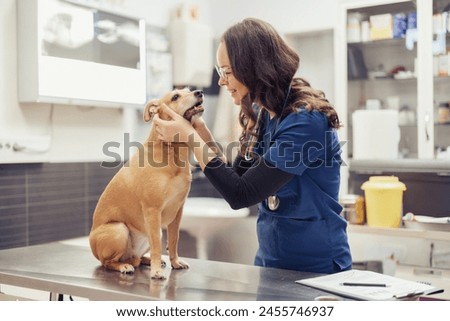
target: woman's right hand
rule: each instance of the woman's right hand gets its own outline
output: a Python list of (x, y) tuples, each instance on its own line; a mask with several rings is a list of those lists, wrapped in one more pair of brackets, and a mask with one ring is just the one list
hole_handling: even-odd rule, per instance
[(196, 129), (192, 127), (191, 123), (184, 118), (168, 107), (163, 106), (160, 108), (164, 108), (164, 112), (172, 119), (170, 120), (164, 120), (160, 118), (158, 113), (154, 116), (152, 121), (155, 125), (159, 140), (160, 139), (167, 142), (189, 142)]

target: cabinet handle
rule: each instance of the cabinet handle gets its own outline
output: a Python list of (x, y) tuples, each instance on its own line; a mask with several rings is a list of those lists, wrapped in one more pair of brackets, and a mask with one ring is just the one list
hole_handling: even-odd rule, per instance
[(425, 130), (426, 140), (428, 141), (430, 140), (429, 131), (428, 133), (428, 128), (430, 120), (430, 117), (428, 112), (427, 111), (424, 117), (425, 125)]
[(430, 268), (431, 269), (423, 268), (414, 268), (413, 271), (414, 274), (417, 275), (426, 275), (431, 276), (442, 277), (442, 271), (440, 271)]

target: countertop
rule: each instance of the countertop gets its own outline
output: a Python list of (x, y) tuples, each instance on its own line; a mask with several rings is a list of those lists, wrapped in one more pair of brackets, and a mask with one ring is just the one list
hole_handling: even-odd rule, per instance
[(432, 160), (420, 159), (404, 159), (382, 160), (360, 160), (350, 159), (348, 163), (350, 171), (366, 173), (400, 172), (423, 173), (435, 173), (446, 176), (450, 176), (450, 160), (447, 159), (443, 160), (430, 159)]
[[(104, 269), (93, 256), (89, 247), (54, 242), (47, 244), (4, 250), (0, 251), (0, 283), (41, 290), (55, 294), (66, 294), (96, 300), (206, 300), (229, 301), (260, 300), (281, 301), (310, 300), (329, 293), (294, 283), (295, 280), (317, 276), (318, 274), (221, 262), (193, 259), (183, 259), (191, 265), (189, 270), (174, 270), (169, 267), (165, 267), (166, 280), (154, 280), (150, 278), (150, 268), (143, 266), (137, 269), (134, 274), (124, 274)], [(167, 262), (167, 257), (163, 257)]]

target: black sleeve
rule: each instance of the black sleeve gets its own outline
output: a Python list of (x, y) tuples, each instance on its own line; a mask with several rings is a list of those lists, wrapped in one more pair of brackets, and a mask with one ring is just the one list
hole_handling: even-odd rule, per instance
[(239, 155), (234, 159), (233, 164), (233, 170), (240, 176), (241, 176), (253, 165), (255, 161), (254, 159), (250, 160), (246, 160), (243, 156)]
[(294, 175), (278, 169), (266, 161), (262, 157), (257, 160), (240, 176), (236, 167), (236, 161), (233, 167), (227, 166), (220, 158), (216, 157), (207, 164), (204, 170), (205, 175), (222, 196), (229, 204), (233, 209), (237, 209), (247, 207), (259, 203), (274, 193), (291, 179), (295, 176)]

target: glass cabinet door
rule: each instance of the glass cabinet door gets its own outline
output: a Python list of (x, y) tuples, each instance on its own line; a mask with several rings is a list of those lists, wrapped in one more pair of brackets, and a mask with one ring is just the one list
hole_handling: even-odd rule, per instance
[(432, 34), (433, 74), (433, 108), (434, 130), (434, 145), (436, 158), (441, 159), (446, 159), (450, 160), (450, 16), (450, 0), (433, 0)]
[[(413, 1), (402, 1), (394, 3), (387, 3), (365, 7), (349, 8), (346, 13), (347, 27), (346, 33), (347, 67), (347, 117), (345, 121), (348, 137), (348, 157), (365, 159), (380, 158), (418, 158), (418, 144), (417, 133), (418, 127), (417, 114), (418, 98), (417, 63), (418, 50), (417, 39), (417, 9)], [(375, 137), (378, 144), (369, 147), (364, 139), (372, 141)]]
[[(335, 105), (344, 126), (340, 136), (341, 140), (347, 142), (343, 146), (344, 162), (349, 166), (342, 166), (342, 181), (347, 182), (350, 170), (375, 173), (393, 167), (403, 170), (426, 171), (443, 170), (446, 175), (450, 161), (450, 0), (375, 0), (368, 2), (341, 0), (337, 18), (338, 26), (335, 30)], [(344, 183), (341, 191), (345, 192), (347, 187)]]

